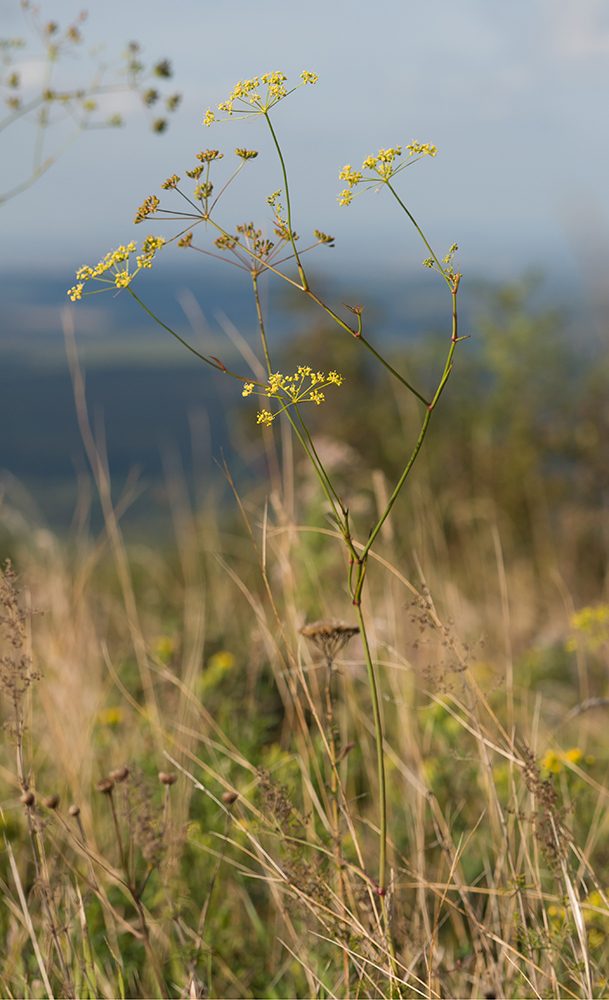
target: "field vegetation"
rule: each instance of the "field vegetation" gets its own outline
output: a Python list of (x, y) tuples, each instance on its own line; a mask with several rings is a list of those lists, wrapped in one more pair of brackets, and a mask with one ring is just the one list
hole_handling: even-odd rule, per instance
[[(354, 304), (344, 321), (312, 291), (296, 249), (286, 177), (287, 214), (272, 194), (275, 231), (293, 266), (291, 285), (303, 301), (302, 336), (288, 344), (277, 369), (268, 358), (262, 318), (259, 357), (241, 345), (253, 374), (237, 383), (244, 457), (258, 475), (258, 485), (244, 493), (231, 476), (231, 456), (218, 457), (233, 503), (218, 505), (212, 488), (195, 508), (178, 465), (166, 471), (175, 545), (125, 544), (120, 518), (135, 498), (135, 483), (114, 494), (101, 430), (89, 409), (67, 313), (67, 343), (81, 434), (90, 464), (69, 540), (28, 529), (18, 511), (4, 505), (0, 680), (3, 696), (0, 990), (8, 997), (605, 997), (609, 990), (609, 882), (606, 712), (609, 623), (606, 502), (609, 419), (606, 358), (587, 356), (559, 313), (532, 306), (533, 278), (488, 292), (476, 327), (456, 333), (456, 296), (461, 278), (453, 246), (445, 258), (425, 261), (452, 299), (445, 330), (379, 356), (361, 334), (364, 312)], [(216, 238), (219, 253), (242, 249), (253, 283), (273, 259), (246, 227)], [(129, 247), (79, 277), (130, 290)], [(210, 221), (209, 149), (196, 176), (200, 219)], [(389, 187), (400, 154), (364, 163)], [(106, 529), (96, 538), (87, 529), (92, 491), (102, 505)], [(262, 117), (284, 96), (282, 75), (272, 73)], [(257, 429), (248, 395), (263, 395)], [(345, 202), (360, 182), (349, 166)], [(150, 198), (139, 211), (146, 220), (158, 208)], [(432, 147), (414, 145), (413, 156), (435, 155)], [(170, 196), (180, 180), (175, 175), (162, 185)], [(253, 151), (237, 150), (245, 166)]]

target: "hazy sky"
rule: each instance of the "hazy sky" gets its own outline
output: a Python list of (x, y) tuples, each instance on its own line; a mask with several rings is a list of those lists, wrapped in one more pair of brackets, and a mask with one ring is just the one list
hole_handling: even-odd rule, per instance
[[(303, 234), (317, 227), (337, 237), (337, 249), (318, 251), (328, 269), (379, 267), (391, 271), (419, 265), (426, 254), (384, 193), (359, 198), (350, 208), (338, 208), (339, 171), (346, 162), (359, 167), (364, 157), (383, 146), (432, 141), (440, 152), (403, 173), (399, 190), (441, 254), (456, 240), (462, 268), (478, 274), (519, 273), (532, 264), (565, 275), (595, 242), (601, 245), (609, 213), (609, 0), (458, 0), (385, 0), (377, 6), (357, 0), (174, 0), (91, 0), (83, 51), (68, 73), (87, 75), (87, 49), (105, 41), (107, 59), (116, 58), (127, 41), (138, 38), (151, 60), (168, 55), (175, 68), (175, 87), (185, 98), (167, 136), (152, 136), (130, 97), (117, 101), (128, 121), (125, 129), (85, 134), (33, 188), (0, 209), (2, 269), (48, 266), (71, 275), (78, 264), (94, 262), (116, 244), (148, 234), (131, 225), (135, 208), (169, 175), (194, 165), (196, 152), (209, 146), (231, 152), (242, 144), (262, 152), (223, 210), (222, 220), (229, 227), (248, 217), (264, 225), (269, 213), (263, 197), (280, 186), (279, 172), (260, 122), (202, 126), (205, 110), (223, 100), (237, 80), (280, 68), (292, 81), (304, 69), (318, 73), (319, 84), (301, 90), (278, 108), (275, 118), (290, 168), (297, 227)], [(24, 170), (29, 127), (20, 123), (0, 134), (0, 173), (10, 181)], [(0, 0), (1, 36), (26, 35), (17, 0)], [(68, 0), (39, 0), (43, 17), (65, 25), (81, 8)], [(39, 66), (30, 59), (26, 71), (34, 80)]]

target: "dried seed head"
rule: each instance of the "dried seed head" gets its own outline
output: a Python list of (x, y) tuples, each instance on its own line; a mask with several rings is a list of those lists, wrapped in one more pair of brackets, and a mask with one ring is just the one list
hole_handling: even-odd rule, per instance
[(55, 794), (50, 796), (43, 798), (42, 802), (45, 807), (52, 810), (55, 810), (59, 804), (60, 799), (59, 795)]
[(99, 781), (95, 786), (97, 791), (104, 794), (111, 794), (112, 790), (114, 786), (114, 781), (110, 778), (106, 778)]
[(234, 804), (238, 797), (238, 793), (233, 791), (226, 791), (221, 795), (222, 800), (226, 805), (230, 806)]
[(164, 785), (169, 786), (174, 784), (177, 780), (177, 775), (174, 773), (161, 771), (158, 774), (159, 779)]
[(121, 783), (126, 780), (129, 775), (129, 771), (127, 767), (124, 766), (111, 771), (109, 776), (113, 781)]
[(332, 661), (353, 636), (359, 633), (359, 626), (351, 625), (336, 619), (320, 620), (305, 626), (299, 631), (321, 651), (327, 660)]
[(73, 804), (69, 807), (68, 812), (70, 816), (75, 817), (79, 816), (81, 810), (80, 809), (77, 805)]
[(27, 806), (32, 806), (35, 800), (34, 792), (28, 791), (22, 794), (20, 798), (21, 803)]

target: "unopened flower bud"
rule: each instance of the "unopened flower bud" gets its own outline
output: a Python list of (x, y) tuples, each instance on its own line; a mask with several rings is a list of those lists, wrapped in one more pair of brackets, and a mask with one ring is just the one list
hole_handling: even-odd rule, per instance
[(167, 786), (173, 785), (177, 780), (177, 776), (175, 773), (167, 772), (159, 772), (158, 776), (160, 781)]
[(59, 804), (60, 799), (59, 795), (55, 794), (50, 796), (46, 797), (42, 800), (44, 806), (48, 809), (55, 810)]
[(69, 807), (68, 812), (70, 816), (75, 817), (79, 816), (80, 812), (80, 807), (74, 804), (73, 804)]
[(27, 791), (22, 794), (20, 798), (21, 803), (27, 806), (32, 806), (35, 800), (35, 797), (32, 791)]
[(97, 791), (104, 794), (111, 794), (112, 790), (114, 786), (114, 781), (110, 778), (106, 778), (99, 781), (95, 786)]
[(238, 797), (238, 793), (234, 791), (225, 791), (221, 797), (223, 802), (228, 806), (232, 806)]

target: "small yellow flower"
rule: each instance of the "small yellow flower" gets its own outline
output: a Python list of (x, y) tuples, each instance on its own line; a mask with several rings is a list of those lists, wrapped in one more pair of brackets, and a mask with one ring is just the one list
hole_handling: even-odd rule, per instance
[[(349, 205), (354, 197), (352, 193), (353, 188), (364, 182), (368, 183), (366, 190), (378, 184), (379, 179), (382, 183), (389, 183), (394, 176), (412, 163), (426, 155), (435, 156), (438, 150), (429, 143), (421, 144), (414, 142), (406, 147), (407, 154), (400, 166), (395, 166), (397, 158), (402, 156), (402, 146), (379, 149), (377, 154), (366, 157), (362, 164), (362, 171), (355, 171), (350, 165), (346, 165), (339, 174), (339, 178), (345, 180), (349, 183), (349, 188), (341, 192), (338, 199), (340, 205)], [(361, 172), (368, 171), (367, 175)]]
[(577, 765), (581, 763), (584, 757), (583, 752), (577, 747), (571, 749), (566, 752), (566, 756), (568, 760)]
[(98, 722), (102, 725), (114, 727), (122, 723), (124, 718), (124, 714), (123, 709), (119, 706), (117, 706), (104, 708), (98, 715)]
[(110, 288), (122, 289), (129, 286), (134, 277), (143, 269), (150, 268), (156, 253), (164, 244), (165, 240), (161, 237), (148, 236), (142, 243), (142, 252), (136, 259), (137, 266), (133, 272), (130, 271), (130, 256), (136, 252), (136, 242), (131, 242), (125, 246), (120, 246), (115, 250), (110, 252), (93, 268), (86, 265), (78, 269), (76, 276), (80, 282), (67, 292), (72, 302), (82, 298), (85, 283), (92, 280), (98, 281)]
[[(254, 393), (261, 396), (272, 397), (280, 400), (282, 404), (277, 413), (283, 412), (292, 404), (297, 405), (304, 402), (312, 402), (318, 405), (326, 398), (321, 390), (329, 385), (342, 385), (343, 377), (334, 370), (326, 375), (322, 370), (316, 372), (309, 366), (298, 366), (297, 371), (290, 375), (284, 375), (278, 372), (269, 374), (267, 386), (256, 383), (245, 383), (242, 392), (242, 396), (248, 396)], [(277, 415), (265, 409), (258, 413), (256, 422), (270, 425)]]
[(541, 768), (556, 774), (561, 773), (563, 766), (557, 755), (549, 749), (541, 760)]
[[(307, 84), (313, 84), (317, 82), (317, 75), (306, 71), (301, 74), (301, 81), (289, 91), (286, 86), (287, 78), (285, 74), (279, 71), (274, 71), (252, 79), (240, 81), (235, 85), (227, 100), (218, 104), (218, 110), (227, 114), (230, 118), (237, 114), (243, 119), (251, 115), (256, 117), (267, 112), (296, 89)], [(208, 126), (215, 121), (228, 119), (217, 119), (215, 113), (208, 109), (204, 119), (204, 124)], [(266, 93), (263, 93), (262, 87), (266, 87)]]

